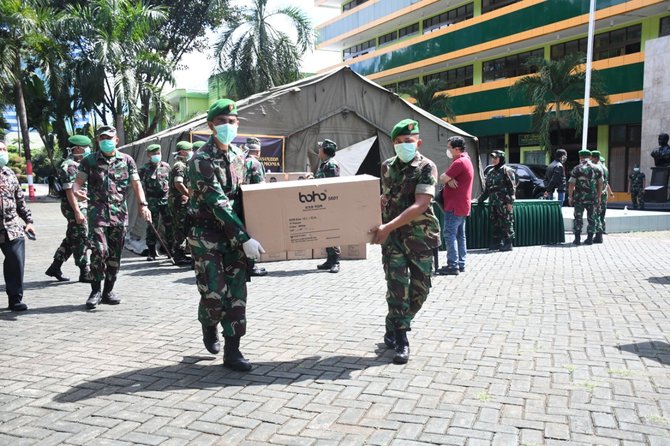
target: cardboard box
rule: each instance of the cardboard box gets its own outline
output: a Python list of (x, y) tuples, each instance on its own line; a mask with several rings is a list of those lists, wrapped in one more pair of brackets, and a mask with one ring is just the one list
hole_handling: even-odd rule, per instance
[(368, 243), (372, 240), (371, 228), (381, 223), (381, 216), (379, 200), (380, 188), (379, 178), (368, 175), (256, 184), (242, 186), (245, 222), (248, 233), (262, 244), (267, 253), (271, 253), (312, 249), (332, 246)]
[(341, 246), (341, 259), (346, 260), (361, 260), (367, 258), (367, 244), (359, 244), (355, 245), (349, 245)]
[(304, 250), (288, 251), (287, 254), (287, 260), (297, 260), (312, 259), (312, 250), (310, 249), (306, 249)]
[(309, 178), (314, 175), (310, 172), (287, 172), (281, 173), (266, 173), (265, 180), (267, 183), (271, 183), (283, 181), (287, 181), (302, 180)]
[(276, 252), (272, 253), (266, 252), (265, 254), (261, 254), (261, 256), (259, 262), (260, 263), (270, 262), (283, 261), (287, 260), (287, 253), (285, 252)]

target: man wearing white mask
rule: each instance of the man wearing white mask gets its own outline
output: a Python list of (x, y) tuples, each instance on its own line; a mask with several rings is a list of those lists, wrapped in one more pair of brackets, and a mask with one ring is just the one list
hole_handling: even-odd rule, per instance
[(176, 145), (177, 151), (173, 153), (175, 161), (170, 171), (169, 184), (170, 189), (168, 197), (168, 207), (172, 220), (173, 239), (172, 252), (176, 266), (191, 265), (191, 260), (186, 256), (185, 249), (186, 239), (188, 232), (188, 201), (190, 196), (190, 192), (185, 182), (187, 179), (187, 164), (193, 156), (193, 145), (187, 141), (179, 141)]
[[(96, 133), (100, 151), (84, 158), (80, 164), (77, 176), (73, 186), (74, 193), (78, 200), (88, 200), (88, 222), (91, 246), (91, 292), (86, 302), (87, 309), (95, 309), (100, 302), (111, 305), (118, 305), (122, 300), (113, 290), (118, 274), (128, 221), (128, 212), (126, 198), (131, 187), (135, 193), (137, 199), (139, 215), (146, 221), (151, 222), (151, 214), (139, 178), (135, 162), (132, 157), (117, 150), (118, 139), (115, 128), (110, 126), (101, 126)], [(87, 219), (82, 215), (77, 215), (77, 222), (82, 223)], [(87, 192), (82, 189), (86, 182), (88, 187)], [(100, 289), (104, 279), (104, 289)]]
[(153, 229), (159, 230), (159, 219), (165, 229), (165, 242), (169, 245), (163, 248), (167, 249), (171, 249), (173, 240), (172, 223), (168, 209), (168, 200), (170, 168), (169, 164), (161, 160), (161, 146), (158, 144), (149, 144), (146, 149), (146, 153), (149, 160), (139, 170), (139, 175), (141, 183), (147, 199), (149, 211), (151, 212), (154, 228), (148, 226), (146, 232), (146, 240), (148, 251), (147, 261), (154, 261), (158, 255), (156, 249), (157, 236)]
[[(78, 201), (73, 192), (73, 185), (76, 179), (81, 160), (91, 153), (91, 139), (84, 135), (73, 135), (68, 138), (69, 148), (69, 155), (62, 163), (58, 172), (58, 180), (61, 186), (61, 212), (67, 221), (67, 228), (65, 237), (54, 255), (54, 260), (45, 273), (48, 276), (53, 277), (60, 281), (66, 281), (70, 279), (62, 274), (61, 266), (73, 255), (76, 266), (80, 269), (79, 282), (87, 283), (91, 282), (88, 264), (87, 250), (89, 246), (86, 221), (87, 201)], [(86, 190), (85, 183), (81, 190)], [(83, 222), (78, 224), (78, 220)]]
[(433, 250), (440, 245), (440, 227), (431, 205), (437, 182), (437, 168), (433, 162), (418, 152), (422, 143), (419, 133), (419, 122), (406, 118), (394, 126), (390, 135), (397, 155), (383, 162), (381, 172), (382, 194), (380, 198), (382, 211), (382, 224), (374, 229), (373, 243), (382, 244), (382, 255), (387, 287), (386, 299), (388, 307), (386, 319), (386, 331), (383, 339), (386, 346), (395, 350), (393, 362), (397, 364), (406, 364), (410, 353), (407, 332), (411, 330), (411, 323), (425, 301), (430, 291)]
[[(8, 167), (9, 155), (4, 143), (0, 141), (0, 249), (4, 256), (3, 271), (10, 310), (18, 312), (28, 310), (27, 304), (23, 303), (23, 284), (25, 260), (25, 243), (24, 234), (27, 234), (34, 239), (35, 233), (31, 212), (26, 205), (23, 192), (17, 177), (12, 169)], [(20, 219), (26, 223), (25, 227), (21, 224)]]
[(246, 260), (258, 260), (264, 251), (261, 245), (247, 233), (241, 218), (240, 186), (244, 179), (244, 152), (232, 144), (237, 132), (239, 122), (236, 103), (229, 99), (220, 99), (213, 103), (208, 110), (207, 121), (212, 134), (207, 142), (193, 157), (188, 166), (188, 187), (192, 194), (189, 203), (189, 214), (191, 225), (188, 240), (195, 265), (196, 281), (201, 296), (198, 312), (198, 318), (202, 326), (203, 342), (209, 352), (216, 355), (220, 350), (217, 326), (222, 325), (224, 340), (224, 366), (237, 371), (249, 371), (252, 366), (240, 351), (240, 339), (246, 332), (246, 320), (247, 280), (251, 263)]

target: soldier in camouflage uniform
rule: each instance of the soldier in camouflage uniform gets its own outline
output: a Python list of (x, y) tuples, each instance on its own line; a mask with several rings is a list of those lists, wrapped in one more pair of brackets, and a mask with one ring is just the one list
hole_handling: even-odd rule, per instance
[(492, 165), (494, 166), (486, 176), (483, 194), (478, 198), (478, 203), (482, 203), (489, 197), (489, 221), (491, 233), (489, 250), (511, 251), (514, 232), (513, 204), (515, 200), (516, 183), (514, 170), (505, 164), (505, 151), (497, 150), (490, 154)]
[(573, 168), (569, 182), (569, 204), (574, 207), (574, 217), (573, 230), (575, 237), (573, 244), (577, 245), (581, 244), (580, 236), (582, 231), (583, 223), (583, 214), (585, 210), (587, 214), (588, 225), (587, 230), (588, 234), (585, 244), (592, 244), (594, 235), (596, 230), (595, 209), (600, 199), (603, 187), (603, 181), (601, 171), (595, 168), (589, 159), (591, 151), (583, 149), (579, 151), (580, 163)]
[[(61, 267), (68, 259), (73, 254), (75, 265), (80, 269), (79, 282), (87, 283), (91, 282), (87, 256), (88, 244), (87, 224), (83, 223), (77, 223), (77, 214), (81, 214), (79, 221), (86, 221), (87, 205), (86, 201), (78, 201), (73, 192), (72, 188), (76, 178), (79, 165), (82, 159), (90, 154), (91, 140), (85, 135), (73, 135), (67, 140), (70, 146), (68, 150), (70, 154), (61, 164), (59, 172), (59, 179), (62, 189), (61, 206), (61, 212), (67, 221), (67, 228), (65, 237), (54, 255), (54, 260), (44, 274), (54, 277), (59, 281), (68, 281), (69, 279), (62, 274)], [(81, 188), (86, 191), (85, 185)]]
[[(319, 154), (320, 162), (314, 176), (317, 179), (321, 178), (340, 177), (340, 168), (339, 164), (334, 158), (337, 148), (336, 142), (326, 139), (319, 144)], [(340, 262), (341, 248), (337, 246), (326, 248), (327, 255), (327, 259), (324, 263), (317, 265), (317, 269), (322, 270), (327, 270), (332, 273), (339, 273), (340, 269)]]
[(633, 169), (633, 172), (629, 176), (630, 181), (629, 184), (629, 188), (633, 209), (638, 209), (638, 205), (641, 210), (644, 210), (645, 206), (644, 198), (645, 184), (645, 174), (640, 171), (639, 165), (636, 164)]
[(220, 99), (211, 105), (206, 118), (212, 135), (206, 144), (198, 150), (189, 164), (188, 181), (192, 196), (189, 202), (189, 214), (192, 226), (189, 233), (188, 239), (195, 265), (197, 287), (201, 296), (198, 312), (198, 318), (202, 326), (204, 345), (210, 353), (218, 353), (220, 349), (217, 331), (219, 323), (223, 326), (224, 346), (224, 366), (239, 371), (251, 370), (251, 365), (240, 352), (240, 339), (246, 332), (246, 313), (248, 261), (258, 259), (263, 250), (260, 244), (249, 236), (240, 218), (241, 213), (239, 197), (240, 185), (244, 177), (244, 155), (240, 149), (231, 144), (236, 135), (239, 122), (235, 102), (228, 99)]
[[(170, 166), (165, 162), (161, 161), (161, 146), (158, 144), (151, 144), (146, 148), (146, 152), (149, 159), (139, 170), (139, 177), (146, 195), (148, 204), (156, 230), (159, 230), (159, 218), (165, 229), (165, 235), (164, 239), (168, 246), (163, 249), (170, 249), (173, 239), (171, 218), (168, 209), (168, 200), (169, 186)], [(151, 261), (155, 260), (157, 256), (156, 247), (157, 237), (154, 231), (151, 227), (147, 227), (146, 234), (146, 241), (148, 249), (147, 261)]]
[[(5, 144), (0, 141), (0, 249), (4, 256), (3, 270), (6, 292), (8, 296), (8, 308), (12, 311), (18, 312), (28, 310), (27, 306), (23, 301), (23, 285), (25, 261), (25, 243), (24, 234), (30, 234), (34, 240), (35, 233), (31, 211), (27, 208), (19, 180), (13, 170), (7, 166), (9, 155)], [(19, 218), (27, 224), (24, 228)]]
[[(261, 152), (261, 143), (259, 139), (255, 137), (251, 137), (246, 139), (245, 150), (246, 148), (244, 184), (257, 184), (265, 182), (265, 172), (263, 164), (259, 159)], [(267, 270), (263, 267), (258, 266), (255, 262), (249, 273), (252, 276), (262, 277), (268, 274)]]
[(181, 141), (176, 144), (177, 151), (173, 153), (175, 160), (170, 172), (169, 181), (168, 207), (172, 222), (173, 239), (173, 243), (171, 248), (174, 259), (176, 265), (187, 265), (191, 263), (190, 259), (186, 256), (185, 249), (186, 238), (188, 233), (188, 201), (190, 196), (190, 192), (185, 182), (187, 179), (187, 163), (193, 157), (192, 144), (187, 141)]
[(596, 233), (593, 239), (593, 243), (603, 243), (603, 234), (606, 233), (606, 221), (605, 219), (607, 207), (608, 197), (614, 195), (609, 184), (609, 171), (604, 162), (605, 158), (601, 156), (600, 151), (596, 150), (591, 152), (591, 160), (595, 168), (599, 169), (601, 171), (603, 182), (603, 187), (600, 199), (599, 208), (595, 214), (596, 222)]
[[(147, 222), (151, 222), (151, 217), (134, 160), (129, 155), (119, 152), (116, 148), (118, 141), (115, 128), (110, 126), (103, 126), (98, 129), (97, 136), (100, 151), (85, 157), (80, 164), (77, 176), (73, 186), (74, 195), (80, 200), (88, 200), (88, 228), (91, 251), (90, 267), (91, 271), (91, 292), (86, 302), (86, 307), (92, 310), (101, 302), (112, 305), (120, 304), (121, 299), (113, 290), (119, 269), (128, 221), (128, 215), (126, 198), (130, 188), (134, 190), (137, 199), (139, 215)], [(84, 214), (75, 216), (79, 224), (84, 223), (85, 219)], [(86, 182), (88, 191), (81, 190)], [(104, 289), (100, 290), (104, 278)]]
[(431, 206), (437, 183), (437, 169), (434, 163), (416, 151), (421, 145), (418, 122), (406, 118), (393, 127), (391, 134), (396, 156), (383, 162), (381, 170), (382, 194), (380, 198), (382, 210), (382, 224), (374, 230), (373, 243), (382, 244), (382, 258), (387, 284), (386, 298), (388, 309), (384, 342), (388, 348), (395, 349), (393, 363), (402, 364), (408, 362), (410, 351), (406, 332), (411, 330), (411, 323), (428, 296), (431, 286), (431, 274), (433, 259), (433, 248), (440, 246), (440, 226)]

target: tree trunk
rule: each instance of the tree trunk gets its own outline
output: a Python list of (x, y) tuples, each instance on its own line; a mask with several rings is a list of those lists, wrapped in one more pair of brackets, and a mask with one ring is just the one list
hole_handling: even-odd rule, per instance
[(17, 53), (16, 58), (16, 63), (14, 69), (15, 79), (14, 84), (15, 104), (17, 116), (20, 125), (21, 137), (23, 143), (26, 162), (26, 172), (28, 183), (29, 199), (34, 199), (35, 197), (32, 175), (32, 168), (30, 144), (29, 130), (28, 125), (26, 108), (20, 73), (20, 57)]
[(117, 132), (117, 136), (119, 140), (118, 145), (119, 147), (125, 145), (124, 119), (123, 111), (121, 100), (117, 98), (117, 103), (116, 112), (114, 116), (114, 123)]

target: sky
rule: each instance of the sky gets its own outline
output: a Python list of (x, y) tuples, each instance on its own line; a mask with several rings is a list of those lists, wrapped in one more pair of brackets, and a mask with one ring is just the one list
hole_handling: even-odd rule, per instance
[[(207, 91), (207, 81), (216, 63), (208, 56), (212, 54), (203, 53), (188, 53), (181, 62), (188, 68), (175, 73), (176, 84), (173, 88), (183, 88), (188, 90)], [(313, 0), (268, 0), (268, 10), (275, 10), (287, 6), (299, 6), (311, 19), (314, 27), (330, 19), (338, 14), (338, 10), (334, 8), (316, 7)], [(339, 52), (315, 51), (307, 52), (303, 58), (302, 71), (308, 73), (313, 73), (336, 64), (341, 61)], [(217, 34), (213, 34), (208, 37), (212, 43)], [(236, 1), (240, 5), (250, 3), (247, 1)]]

